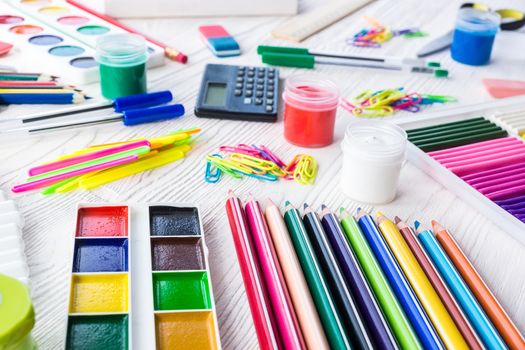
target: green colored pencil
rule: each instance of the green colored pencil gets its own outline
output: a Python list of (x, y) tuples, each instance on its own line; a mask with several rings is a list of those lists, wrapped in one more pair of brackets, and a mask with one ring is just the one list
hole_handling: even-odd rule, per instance
[(348, 240), (378, 301), (385, 316), (400, 345), (404, 349), (420, 349), (421, 345), (419, 344), (417, 336), (412, 329), (408, 320), (394, 294), (374, 255), (358, 225), (354, 217), (341, 208), (341, 224)]
[(350, 349), (351, 347), (342, 322), (336, 310), (334, 301), (320, 267), (298, 210), (292, 206), (290, 202), (286, 200), (284, 219), (308, 285), (328, 340), (332, 349)]
[(459, 137), (464, 137), (496, 131), (503, 130), (499, 126), (493, 125), (490, 125), (479, 128), (467, 129), (462, 129), (458, 130), (450, 131), (439, 132), (434, 134), (428, 135), (420, 135), (413, 137), (409, 137), (409, 141), (413, 143), (428, 142), (432, 142), (445, 141), (449, 139), (453, 139)]
[(469, 120), (464, 120), (442, 124), (434, 125), (423, 127), (412, 129), (407, 131), (408, 134), (412, 133), (424, 131), (432, 131), (432, 130), (441, 128), (447, 126), (458, 126), (470, 124), (472, 123), (476, 123), (480, 121), (486, 121), (488, 120), (483, 117), (476, 117), (478, 118), (467, 119)]
[(458, 125), (444, 124), (436, 126), (429, 130), (408, 130), (407, 133), (410, 137), (421, 135), (430, 135), (436, 132), (447, 131), (452, 131), (460, 129), (469, 128), (479, 127), (492, 124), (489, 120), (481, 119), (481, 120), (474, 122), (466, 124)]
[(409, 137), (410, 140), (421, 139), (442, 136), (446, 136), (459, 133), (465, 133), (473, 131), (478, 131), (490, 129), (500, 128), (496, 125), (491, 123), (485, 123), (483, 124), (478, 124), (465, 126), (457, 127), (451, 129), (443, 130), (436, 130), (429, 133), (423, 134), (410, 134)]

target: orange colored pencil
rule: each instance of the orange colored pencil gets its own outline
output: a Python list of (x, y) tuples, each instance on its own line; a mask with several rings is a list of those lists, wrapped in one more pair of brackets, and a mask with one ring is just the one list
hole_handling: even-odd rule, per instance
[(506, 313), (478, 273), (449, 232), (437, 222), (433, 219), (432, 224), (436, 237), (459, 272), (498, 331), (511, 350), (525, 349), (525, 340), (510, 318)]

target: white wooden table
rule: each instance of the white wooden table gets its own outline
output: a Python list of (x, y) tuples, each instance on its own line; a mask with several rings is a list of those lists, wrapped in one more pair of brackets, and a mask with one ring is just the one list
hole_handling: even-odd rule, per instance
[[(164, 19), (124, 21), (138, 29), (172, 45), (190, 56), (188, 66), (170, 62), (165, 67), (150, 71), (150, 90), (171, 89), (177, 101), (186, 105), (187, 115), (180, 120), (130, 128), (117, 126), (34, 139), (18, 145), (0, 145), (0, 186), (5, 192), (14, 184), (23, 180), (29, 166), (91, 144), (130, 139), (134, 137), (159, 135), (180, 128), (198, 126), (204, 128), (195, 148), (183, 161), (118, 181), (90, 192), (77, 192), (48, 197), (35, 194), (14, 197), (26, 220), (24, 238), (31, 275), (32, 293), (37, 319), (34, 335), (41, 349), (57, 349), (64, 345), (68, 292), (67, 288), (74, 231), (74, 212), (77, 202), (142, 202), (153, 201), (198, 203), (203, 210), (205, 234), (209, 245), (211, 269), (222, 344), (225, 349), (252, 349), (258, 347), (232, 240), (225, 214), (224, 205), (227, 190), (231, 188), (242, 197), (249, 191), (262, 200), (270, 195), (278, 204), (288, 199), (297, 204), (305, 201), (317, 207), (323, 203), (334, 209), (343, 206), (355, 211), (358, 204), (344, 197), (338, 188), (341, 154), (338, 143), (351, 116), (343, 111), (339, 111), (336, 129), (337, 140), (332, 146), (321, 149), (300, 149), (285, 142), (282, 135), (282, 120), (274, 124), (239, 122), (196, 118), (192, 112), (204, 64), (211, 62), (252, 65), (261, 64), (256, 52), (257, 44), (276, 42), (268, 33), (285, 18), (235, 18)], [(380, 209), (388, 215), (397, 215), (411, 221), (417, 218), (427, 224), (434, 217), (450, 229), (478, 270), (521, 330), (525, 330), (525, 248), (484, 218), (480, 214), (411, 164), (407, 164), (402, 173), (398, 197), (390, 204), (374, 208), (364, 205), (365, 210)], [(447, 31), (451, 27), (460, 2), (441, 0), (414, 0), (392, 1), (380, 0), (309, 39), (304, 44), (311, 48), (412, 56), (424, 42)], [(338, 67), (318, 67), (315, 72), (330, 77), (340, 88), (343, 96), (349, 97), (367, 88), (376, 89), (403, 86), (413, 91), (457, 96), (462, 104), (491, 100), (479, 82), (482, 77), (525, 79), (525, 50), (517, 48), (525, 46), (525, 33), (506, 33), (497, 39), (493, 64), (479, 69), (455, 64), (446, 53), (435, 56), (451, 73), (450, 79), (439, 80), (418, 75)], [(218, 149), (219, 145), (233, 145), (239, 143), (253, 143), (266, 145), (287, 160), (301, 151), (317, 157), (320, 166), (318, 178), (314, 186), (302, 186), (291, 182), (264, 183), (249, 179), (238, 181), (225, 178), (219, 184), (206, 184), (203, 179), (205, 155)], [(352, 35), (365, 25), (363, 18), (365, 13), (394, 28), (418, 26), (432, 36), (424, 39), (396, 38), (379, 49), (358, 49), (347, 47), (343, 39)], [(243, 51), (243, 56), (227, 59), (217, 59), (199, 42), (197, 28), (200, 24), (222, 24), (237, 38)], [(0, 119), (40, 110), (30, 106), (9, 107), (0, 114)], [(302, 11), (322, 6), (323, 1), (301, 2)], [(507, 2), (505, 6), (525, 9), (525, 3), (516, 0)], [(281, 68), (281, 76), (285, 77), (305, 71)], [(97, 91), (97, 86), (90, 86), (89, 91)]]

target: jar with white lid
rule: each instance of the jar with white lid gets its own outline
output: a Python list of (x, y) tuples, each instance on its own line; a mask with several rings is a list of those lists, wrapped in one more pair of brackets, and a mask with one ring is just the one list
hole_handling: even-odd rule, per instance
[(357, 201), (374, 204), (382, 204), (390, 202), (395, 198), (400, 172), (405, 160), (405, 154), (407, 138), (406, 132), (398, 126), (388, 122), (367, 120), (353, 122), (347, 128), (341, 145), (343, 156), (343, 161), (340, 185), (343, 192), (351, 198)]

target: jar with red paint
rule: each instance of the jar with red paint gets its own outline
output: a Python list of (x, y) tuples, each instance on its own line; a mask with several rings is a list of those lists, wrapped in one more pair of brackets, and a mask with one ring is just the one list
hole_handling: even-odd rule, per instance
[(339, 92), (337, 86), (332, 82), (324, 78), (311, 75), (302, 75), (288, 78), (285, 84), (285, 88), (283, 93), (284, 107), (284, 135), (287, 141), (298, 146), (307, 147), (321, 147), (329, 145), (333, 142), (334, 128), (337, 109), (339, 102)]

